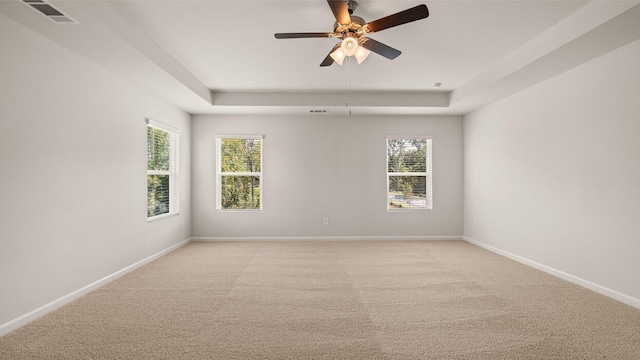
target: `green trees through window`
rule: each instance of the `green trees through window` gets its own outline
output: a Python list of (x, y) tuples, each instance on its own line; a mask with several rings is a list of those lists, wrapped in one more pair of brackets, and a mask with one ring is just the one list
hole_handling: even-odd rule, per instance
[(217, 139), (218, 168), (217, 209), (233, 209), (256, 210), (261, 209), (262, 137), (221, 137)]
[(175, 172), (174, 156), (176, 137), (177, 135), (156, 127), (149, 125), (147, 129), (147, 217), (150, 218), (156, 216), (173, 212), (175, 207), (173, 197), (173, 192)]
[(431, 209), (431, 138), (388, 138), (387, 143), (387, 164), (388, 190), (387, 194), (388, 202), (388, 210), (401, 209)]

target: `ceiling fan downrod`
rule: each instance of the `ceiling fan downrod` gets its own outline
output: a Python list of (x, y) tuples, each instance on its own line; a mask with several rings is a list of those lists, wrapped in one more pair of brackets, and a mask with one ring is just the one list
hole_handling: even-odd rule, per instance
[(358, 3), (354, 0), (345, 0), (349, 14), (349, 15), (353, 15), (354, 11), (357, 9)]

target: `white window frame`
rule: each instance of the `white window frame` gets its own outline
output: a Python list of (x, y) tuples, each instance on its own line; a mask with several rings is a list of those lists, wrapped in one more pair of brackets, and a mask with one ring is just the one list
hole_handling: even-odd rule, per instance
[[(433, 159), (433, 136), (417, 135), (392, 135), (385, 138), (386, 161), (385, 165), (386, 173), (386, 192), (385, 207), (387, 208), (387, 212), (428, 212), (433, 211)], [(388, 162), (389, 164), (389, 149), (388, 151), (389, 141), (393, 139), (422, 139), (426, 140), (426, 172), (389, 172)], [(389, 180), (390, 176), (426, 176), (426, 208), (389, 208)]]
[[(263, 179), (263, 173), (264, 163), (263, 159), (264, 155), (264, 135), (217, 135), (216, 140), (216, 210), (220, 212), (261, 212), (264, 206)], [(252, 139), (261, 141), (260, 164), (260, 172), (222, 172), (221, 167), (222, 163), (221, 154), (221, 139)], [(255, 176), (259, 178), (260, 200), (260, 205), (259, 209), (223, 209), (222, 206), (221, 196), (222, 190), (222, 176)]]
[[(169, 175), (169, 212), (149, 217), (147, 217), (147, 221), (149, 222), (172, 216), (179, 214), (179, 192), (177, 188), (179, 172), (178, 160), (179, 138), (180, 133), (179, 130), (164, 124), (150, 119), (146, 119), (147, 127), (155, 128), (169, 133), (170, 137), (170, 148), (169, 171), (153, 170), (148, 170), (148, 164), (147, 167), (147, 175)], [(148, 194), (147, 196), (147, 207), (148, 205)]]

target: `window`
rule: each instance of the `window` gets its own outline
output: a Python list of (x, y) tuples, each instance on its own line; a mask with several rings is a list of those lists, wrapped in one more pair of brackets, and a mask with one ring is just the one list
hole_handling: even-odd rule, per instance
[(428, 137), (388, 137), (387, 142), (387, 211), (416, 210), (432, 210), (432, 139)]
[(148, 119), (147, 124), (147, 214), (148, 220), (160, 218), (161, 217), (178, 213), (177, 188), (177, 163), (178, 131)]
[(219, 136), (216, 140), (217, 166), (217, 177), (216, 206), (218, 210), (262, 210), (261, 196), (262, 192), (262, 145), (263, 137), (259, 135), (248, 135), (246, 136)]

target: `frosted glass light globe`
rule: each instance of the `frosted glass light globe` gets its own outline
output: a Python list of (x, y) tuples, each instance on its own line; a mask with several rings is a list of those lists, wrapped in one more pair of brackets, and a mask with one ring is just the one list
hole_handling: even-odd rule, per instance
[(336, 62), (340, 65), (342, 65), (343, 61), (344, 61), (345, 55), (341, 48), (338, 48), (338, 49), (331, 53), (330, 55), (333, 59)]
[(356, 51), (355, 55), (358, 64), (362, 63), (367, 57), (370, 53), (371, 52), (367, 49), (361, 46), (359, 46)]
[(358, 48), (359, 47), (358, 42), (355, 38), (351, 37), (348, 37), (343, 40), (341, 44), (341, 48), (346, 56), (353, 56), (356, 52)]

